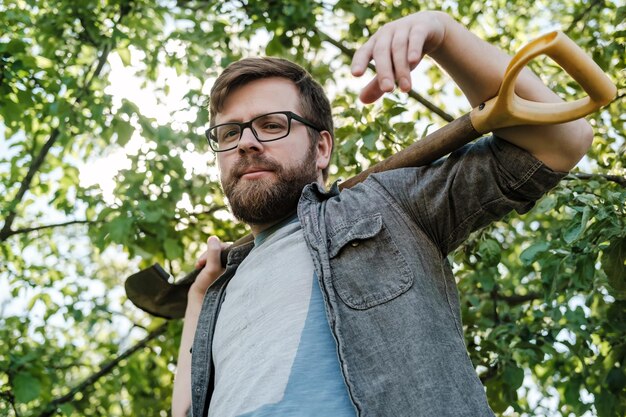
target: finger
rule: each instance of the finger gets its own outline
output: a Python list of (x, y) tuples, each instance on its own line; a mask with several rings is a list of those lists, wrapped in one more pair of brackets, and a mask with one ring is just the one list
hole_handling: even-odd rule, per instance
[(367, 42), (360, 47), (355, 53), (352, 60), (351, 71), (353, 75), (358, 77), (364, 74), (368, 64), (371, 60), (373, 47), (375, 43), (374, 39), (370, 38)]
[(408, 39), (409, 31), (400, 29), (395, 32), (392, 40), (391, 55), (392, 53), (393, 66), (395, 73), (395, 79), (398, 85), (403, 92), (409, 91), (411, 87), (410, 74), (410, 69), (407, 55), (408, 47)]
[(228, 245), (219, 241), (221, 240), (215, 236), (212, 236), (207, 239), (207, 248), (201, 255), (198, 259), (195, 266), (197, 270), (203, 267), (207, 264), (207, 259), (212, 255), (215, 250), (219, 247), (220, 253), (222, 249), (222, 245)]
[(195, 269), (201, 269), (206, 263), (206, 258), (207, 254), (205, 251), (198, 259), (196, 262), (195, 267)]
[(393, 68), (393, 64), (391, 54), (391, 43), (392, 39), (391, 36), (385, 33), (380, 36), (376, 42), (373, 51), (373, 57), (375, 62), (377, 77), (380, 89), (384, 92), (389, 92), (393, 91), (395, 84), (394, 80), (395, 80)]
[(381, 90), (379, 85), (378, 76), (375, 76), (362, 90), (359, 96), (360, 100), (365, 104), (373, 103), (385, 93)]
[(222, 244), (218, 238), (214, 236), (210, 236), (207, 241), (207, 248), (196, 263), (196, 268), (201, 269), (192, 285), (190, 286), (189, 294), (196, 294), (203, 297), (208, 287), (222, 274), (224, 270), (221, 265), (220, 260), (220, 255), (222, 248)]
[(205, 250), (200, 256), (196, 262), (195, 267), (197, 269), (201, 269), (206, 263), (207, 255), (207, 251)]
[(215, 236), (210, 236), (207, 241), (207, 248), (206, 252), (207, 254), (206, 261), (207, 265), (210, 264), (217, 264), (221, 268), (220, 259), (220, 255), (222, 247), (220, 240)]
[(407, 56), (408, 64), (412, 70), (419, 64), (423, 57), (423, 53), (424, 44), (426, 37), (425, 33), (417, 27), (412, 27), (409, 33), (408, 39), (407, 52)]
[(217, 237), (211, 236), (207, 241), (206, 260), (205, 264), (198, 276), (196, 280), (198, 288), (202, 288), (205, 289), (220, 276), (224, 269), (221, 265), (220, 259), (220, 255), (222, 247), (221, 243)]

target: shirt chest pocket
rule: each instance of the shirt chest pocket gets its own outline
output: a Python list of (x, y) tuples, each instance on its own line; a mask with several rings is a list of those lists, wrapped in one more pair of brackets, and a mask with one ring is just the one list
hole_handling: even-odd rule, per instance
[(337, 294), (346, 305), (354, 309), (365, 310), (389, 301), (399, 296), (408, 290), (413, 283), (413, 278), (410, 268), (384, 224), (380, 213), (356, 219), (335, 229), (329, 236), (329, 252), (333, 286)]

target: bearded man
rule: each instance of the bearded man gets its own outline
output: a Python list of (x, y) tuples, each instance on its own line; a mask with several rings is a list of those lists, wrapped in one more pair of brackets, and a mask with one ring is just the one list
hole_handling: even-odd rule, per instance
[[(512, 211), (525, 212), (575, 165), (590, 146), (593, 134), (584, 119), (552, 126), (525, 126), (503, 129), (428, 166), (402, 169), (372, 175), (364, 182), (340, 193), (336, 185), (324, 189), (333, 145), (333, 126), (330, 105), (321, 87), (300, 67), (287, 61), (273, 58), (248, 58), (232, 64), (218, 78), (211, 92), (208, 140), (217, 157), (223, 188), (235, 216), (250, 226), (255, 242), (232, 250), (225, 270), (218, 261), (224, 245), (212, 236), (196, 267), (203, 269), (189, 292), (173, 398), (173, 415), (216, 416), (494, 416), (464, 345), (458, 295), (447, 256), (473, 232)], [(377, 74), (360, 95), (367, 104), (397, 86), (404, 91), (411, 89), (410, 72), (427, 53), (450, 74), (474, 107), (495, 95), (510, 57), (476, 37), (443, 12), (420, 12), (384, 26), (357, 51), (351, 73), (361, 76), (371, 58), (376, 62)], [(532, 101), (555, 102), (560, 100), (527, 70), (517, 79), (516, 94)]]

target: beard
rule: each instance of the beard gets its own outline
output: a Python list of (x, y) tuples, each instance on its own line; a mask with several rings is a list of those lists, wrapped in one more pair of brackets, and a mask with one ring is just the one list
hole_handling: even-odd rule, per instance
[[(273, 223), (286, 217), (296, 209), (303, 188), (308, 184), (317, 181), (318, 175), (316, 165), (316, 146), (311, 146), (302, 162), (293, 166), (284, 166), (264, 155), (250, 154), (240, 158), (227, 177), (222, 177), (222, 186), (234, 216), (238, 219), (248, 224), (259, 225)], [(275, 178), (271, 176), (255, 180), (241, 179), (247, 169), (252, 166), (273, 172)]]

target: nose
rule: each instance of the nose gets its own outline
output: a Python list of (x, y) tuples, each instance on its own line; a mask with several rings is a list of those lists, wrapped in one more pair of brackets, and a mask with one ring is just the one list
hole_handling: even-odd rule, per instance
[(249, 152), (262, 152), (263, 148), (262, 143), (258, 141), (253, 132), (251, 126), (246, 126), (241, 133), (241, 136), (238, 143), (237, 149), (240, 154), (243, 154)]

